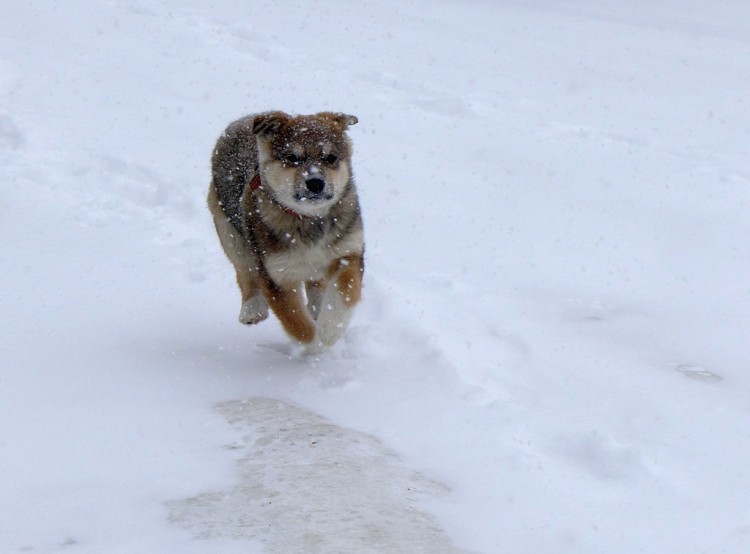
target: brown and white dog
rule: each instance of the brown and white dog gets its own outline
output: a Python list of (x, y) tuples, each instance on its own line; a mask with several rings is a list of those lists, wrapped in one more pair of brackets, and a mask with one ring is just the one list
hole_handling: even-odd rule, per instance
[(274, 111), (244, 117), (232, 123), (218, 140), (212, 158), (212, 181), (208, 195), (208, 203), (223, 249), (235, 268), (243, 300), (239, 318), (243, 324), (256, 324), (267, 319), (269, 305), (289, 335), (312, 352), (319, 351), (335, 343), (344, 334), (361, 293), (364, 244), (362, 219), (351, 167), (351, 142), (346, 133), (347, 128), (358, 122), (355, 116), (328, 112), (296, 116)]

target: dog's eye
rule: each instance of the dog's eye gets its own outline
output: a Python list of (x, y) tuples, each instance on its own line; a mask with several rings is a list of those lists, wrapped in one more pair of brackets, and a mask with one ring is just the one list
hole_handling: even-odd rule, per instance
[(299, 157), (293, 154), (288, 154), (290, 155), (285, 156), (283, 160), (284, 164), (286, 165), (295, 166), (299, 165), (302, 161), (303, 160)]
[(328, 154), (324, 159), (325, 162), (332, 165), (338, 160), (337, 156), (333, 154)]

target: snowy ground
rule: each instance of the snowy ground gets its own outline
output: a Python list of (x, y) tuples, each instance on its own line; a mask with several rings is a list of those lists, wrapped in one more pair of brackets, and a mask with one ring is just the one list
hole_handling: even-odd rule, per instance
[[(747, 553), (750, 548), (750, 9), (745, 1), (548, 0), (379, 2), (72, 1), (60, 2), (5, 1), (0, 9), (0, 272), (0, 551), (47, 553), (444, 553), (518, 554)], [(345, 341), (318, 359), (290, 358), (287, 339), (275, 320), (250, 330), (236, 323), (240, 298), (204, 207), (210, 149), (227, 122), (245, 113), (272, 108), (301, 113), (330, 109), (356, 114), (361, 122), (351, 130), (367, 233), (366, 295)]]

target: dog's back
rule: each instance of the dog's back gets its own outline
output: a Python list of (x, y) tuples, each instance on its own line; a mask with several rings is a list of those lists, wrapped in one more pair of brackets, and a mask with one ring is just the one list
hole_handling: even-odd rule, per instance
[(212, 156), (212, 186), (216, 192), (219, 203), (228, 218), (238, 231), (243, 232), (241, 198), (247, 185), (258, 171), (258, 149), (253, 129), (254, 115), (248, 115), (230, 124), (218, 140)]

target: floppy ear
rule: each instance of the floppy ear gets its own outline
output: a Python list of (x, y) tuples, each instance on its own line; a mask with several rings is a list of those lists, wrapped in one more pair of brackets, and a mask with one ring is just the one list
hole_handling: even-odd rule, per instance
[(341, 131), (345, 131), (349, 126), (358, 123), (358, 118), (355, 116), (346, 114), (339, 112), (335, 113), (331, 112), (327, 112), (322, 114), (334, 121)]
[(253, 126), (252, 130), (254, 134), (258, 134), (269, 135), (275, 133), (280, 127), (289, 117), (285, 112), (278, 111), (263, 113), (255, 117), (253, 121)]

